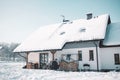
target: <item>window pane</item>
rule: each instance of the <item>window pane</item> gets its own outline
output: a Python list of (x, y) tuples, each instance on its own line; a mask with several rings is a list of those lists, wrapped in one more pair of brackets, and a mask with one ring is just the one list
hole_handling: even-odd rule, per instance
[(114, 54), (114, 56), (115, 64), (119, 64), (119, 54)]
[(89, 60), (92, 61), (94, 60), (94, 55), (93, 50), (89, 50)]
[(71, 58), (71, 54), (67, 54), (66, 59), (67, 60), (69, 60), (69, 62)]
[(78, 51), (78, 60), (81, 61), (82, 61), (82, 51)]

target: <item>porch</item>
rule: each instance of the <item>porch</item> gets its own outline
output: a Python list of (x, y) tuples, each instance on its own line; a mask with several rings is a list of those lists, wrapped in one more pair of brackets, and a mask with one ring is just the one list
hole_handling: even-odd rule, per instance
[[(82, 64), (78, 63), (82, 61), (78, 61), (81, 60), (81, 56), (79, 54), (69, 53), (68, 55), (68, 52), (63, 53), (58, 56), (60, 57), (56, 57), (55, 54), (57, 54), (60, 52), (56, 53), (56, 51), (50, 51), (49, 53), (45, 52), (39, 53), (37, 54), (38, 58), (38, 62), (33, 62), (29, 60), (29, 61), (27, 60), (26, 64), (26, 68), (29, 69), (48, 69), (53, 70), (68, 71), (80, 71), (78, 70), (83, 71), (89, 71), (90, 69), (90, 65), (86, 63)], [(80, 64), (83, 68), (82, 69), (78, 69), (80, 68)], [(55, 65), (52, 63), (54, 62), (58, 62), (56, 63), (55, 64)], [(33, 54), (32, 56), (31, 54), (32, 57), (28, 57), (30, 58), (33, 58)], [(32, 53), (35, 55), (36, 55), (36, 53)], [(29, 56), (29, 54), (27, 55)]]
[[(41, 65), (37, 63), (30, 63), (32, 62), (27, 63), (27, 64), (26, 68), (29, 69), (48, 69), (53, 70), (66, 71), (78, 71), (78, 65), (77, 61), (73, 61), (69, 62), (62, 60), (61, 59), (61, 63), (60, 61), (58, 65), (54, 65), (53, 64), (52, 65), (53, 61), (50, 63)], [(54, 67), (55, 66), (58, 68), (56, 70)]]

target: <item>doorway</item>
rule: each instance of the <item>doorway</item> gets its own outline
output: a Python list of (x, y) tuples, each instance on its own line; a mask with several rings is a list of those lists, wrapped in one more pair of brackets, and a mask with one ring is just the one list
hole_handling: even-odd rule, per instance
[(43, 69), (47, 66), (48, 60), (48, 53), (40, 53), (39, 57), (40, 61), (40, 68)]

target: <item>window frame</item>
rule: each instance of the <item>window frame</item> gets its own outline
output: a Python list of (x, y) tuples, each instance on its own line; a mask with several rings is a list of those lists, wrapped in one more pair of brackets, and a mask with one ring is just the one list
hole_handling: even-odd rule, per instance
[(78, 61), (82, 61), (83, 57), (82, 59), (82, 50), (79, 50), (78, 53)]
[(71, 54), (66, 54), (66, 60), (70, 61), (71, 59)]
[(114, 56), (114, 64), (116, 65), (120, 64), (120, 54), (119, 53), (115, 53)]
[(89, 61), (94, 61), (94, 50), (89, 50)]

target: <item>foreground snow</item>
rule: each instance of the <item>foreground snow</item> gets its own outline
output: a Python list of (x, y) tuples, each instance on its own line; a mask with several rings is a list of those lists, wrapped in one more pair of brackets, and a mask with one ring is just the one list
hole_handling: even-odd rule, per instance
[(5, 62), (0, 62), (0, 80), (120, 80), (120, 72), (110, 72), (106, 73), (102, 72), (68, 72), (60, 71), (46, 70), (42, 70), (38, 69), (38, 70), (31, 69), (27, 70), (29, 69), (24, 69), (20, 68), (24, 65), (25, 65), (25, 63), (21, 63)]

